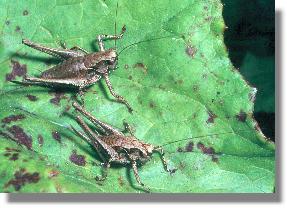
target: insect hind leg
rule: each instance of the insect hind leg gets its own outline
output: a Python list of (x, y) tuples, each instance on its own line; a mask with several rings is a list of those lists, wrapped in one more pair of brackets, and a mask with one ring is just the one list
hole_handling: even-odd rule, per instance
[(82, 56), (84, 55), (83, 52), (79, 52), (74, 50), (63, 49), (53, 48), (47, 47), (33, 42), (27, 39), (23, 39), (22, 42), (24, 44), (39, 51), (40, 51), (53, 56), (62, 60), (65, 60), (69, 58)]

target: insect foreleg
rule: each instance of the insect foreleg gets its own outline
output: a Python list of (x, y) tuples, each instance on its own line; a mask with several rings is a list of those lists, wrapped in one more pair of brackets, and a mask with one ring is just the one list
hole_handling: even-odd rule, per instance
[(112, 95), (113, 96), (120, 102), (126, 105), (130, 113), (131, 112), (133, 111), (133, 110), (129, 104), (124, 98), (124, 97), (121, 96), (116, 93), (113, 88), (109, 78), (108, 74), (104, 74), (103, 76), (108, 87), (110, 92)]
[(98, 46), (99, 44), (99, 50), (101, 51), (105, 51), (103, 40), (108, 39), (113, 39), (111, 40), (120, 39), (122, 38), (125, 31), (126, 31), (126, 27), (124, 26), (123, 25), (121, 33), (118, 35), (111, 35), (101, 34), (97, 36)]
[(104, 165), (102, 171), (102, 175), (100, 176), (96, 176), (96, 180), (99, 181), (103, 181), (107, 178), (108, 172), (109, 167), (110, 169), (110, 161), (111, 163), (110, 159), (108, 162), (104, 163)]
[(160, 147), (155, 147), (153, 151), (156, 152), (158, 152), (160, 155), (165, 171), (169, 172), (170, 173), (174, 173), (176, 169), (169, 169), (167, 166), (167, 162), (164, 155), (165, 155), (165, 154), (162, 148)]

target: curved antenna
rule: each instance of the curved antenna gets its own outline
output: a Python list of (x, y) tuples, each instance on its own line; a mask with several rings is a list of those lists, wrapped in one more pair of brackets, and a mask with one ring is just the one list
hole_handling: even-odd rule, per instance
[[(165, 146), (182, 141), (190, 140), (200, 138), (209, 137), (221, 135), (230, 134), (236, 134), (236, 132), (232, 131), (228, 132), (225, 132), (212, 134), (206, 135), (202, 135), (189, 138), (187, 138), (179, 140), (166, 143), (162, 145), (159, 146), (161, 147)], [(252, 132), (249, 130), (237, 130), (240, 132)]]
[(175, 36), (173, 35), (169, 35), (171, 36), (166, 36), (154, 38), (144, 40), (133, 43), (124, 47), (118, 54), (118, 56), (125, 50), (137, 44), (139, 44), (151, 41), (160, 40), (160, 39), (171, 38)]

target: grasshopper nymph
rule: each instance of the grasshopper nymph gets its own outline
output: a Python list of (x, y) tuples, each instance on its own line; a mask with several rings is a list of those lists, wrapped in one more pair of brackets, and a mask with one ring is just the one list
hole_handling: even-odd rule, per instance
[(88, 53), (87, 51), (77, 46), (70, 49), (64, 48), (63, 49), (51, 48), (29, 41), (31, 40), (23, 39), (22, 43), (35, 49), (53, 56), (62, 60), (63, 62), (43, 72), (39, 78), (33, 77), (24, 77), (24, 83), (53, 86), (69, 86), (78, 88), (80, 95), (83, 95), (83, 89), (97, 82), (103, 77), (111, 94), (120, 102), (125, 104), (131, 113), (132, 109), (126, 100), (115, 92), (110, 81), (109, 76), (110, 71), (116, 69), (118, 59), (118, 55), (116, 49), (105, 49), (103, 40), (108, 39), (112, 39), (114, 40), (121, 39), (126, 30), (125, 25), (119, 35), (98, 35), (97, 38), (99, 48), (99, 52)]

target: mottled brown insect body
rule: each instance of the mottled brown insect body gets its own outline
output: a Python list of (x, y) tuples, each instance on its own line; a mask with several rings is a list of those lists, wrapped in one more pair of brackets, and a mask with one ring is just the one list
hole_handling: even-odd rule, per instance
[(23, 44), (33, 48), (42, 52), (44, 52), (62, 60), (63, 62), (45, 71), (38, 77), (30, 77), (26, 76), (23, 83), (53, 86), (74, 87), (78, 88), (80, 95), (83, 95), (83, 89), (97, 82), (103, 77), (108, 87), (110, 92), (119, 102), (124, 103), (128, 108), (130, 112), (132, 109), (127, 101), (121, 96), (115, 93), (109, 78), (110, 71), (115, 69), (117, 65), (117, 61), (118, 57), (116, 49), (111, 49), (105, 50), (103, 40), (108, 39), (121, 39), (126, 29), (123, 27), (120, 35), (98, 35), (97, 37), (99, 48), (99, 52), (89, 53), (85, 50), (77, 46), (70, 49), (67, 49), (64, 45), (64, 49), (59, 49), (51, 48), (37, 44), (23, 38)]
[[(138, 172), (137, 165), (143, 164), (149, 160), (154, 152), (160, 153), (163, 163), (164, 167), (167, 172), (173, 173), (174, 171), (167, 168), (167, 163), (164, 157), (164, 153), (162, 148), (158, 146), (156, 147), (151, 144), (146, 143), (139, 140), (134, 136), (128, 124), (124, 124), (126, 128), (132, 136), (126, 136), (120, 131), (105, 123), (100, 121), (85, 110), (76, 103), (73, 103), (73, 107), (91, 121), (98, 129), (98, 130), (94, 131), (88, 126), (80, 116), (76, 117), (78, 122), (84, 131), (86, 133), (79, 132), (73, 126), (72, 128), (76, 133), (91, 144), (96, 150), (98, 154), (104, 163), (105, 170), (103, 176), (95, 178), (98, 180), (104, 180), (107, 176), (107, 170), (110, 166), (110, 164), (114, 163), (126, 165), (129, 164), (131, 165), (135, 176), (137, 181), (140, 185), (144, 187), (144, 185), (141, 181)], [(98, 131), (102, 132), (99, 135)]]

